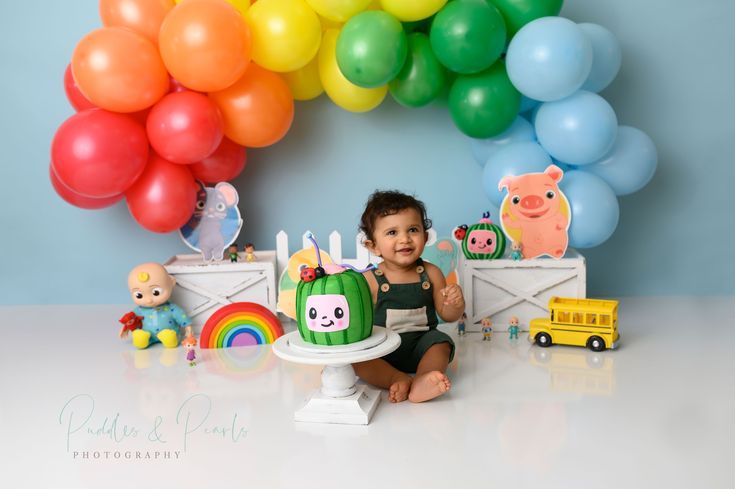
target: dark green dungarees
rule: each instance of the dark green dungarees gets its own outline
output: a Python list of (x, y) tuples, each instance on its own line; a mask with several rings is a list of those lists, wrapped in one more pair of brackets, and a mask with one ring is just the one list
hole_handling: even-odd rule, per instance
[(397, 350), (382, 358), (398, 369), (407, 373), (415, 373), (419, 362), (428, 349), (435, 344), (449, 342), (451, 349), (449, 361), (453, 360), (455, 349), (454, 343), (448, 335), (436, 329), (438, 321), (434, 305), (432, 285), (421, 259), (417, 263), (417, 271), (420, 276), (420, 282), (404, 284), (390, 284), (380, 269), (372, 270), (378, 285), (377, 299), (374, 309), (374, 324), (392, 329), (400, 334), (401, 344)]

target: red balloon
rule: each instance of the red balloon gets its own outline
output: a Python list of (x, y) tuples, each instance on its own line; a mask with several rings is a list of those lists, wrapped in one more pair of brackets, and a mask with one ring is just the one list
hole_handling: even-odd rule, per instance
[(153, 148), (160, 156), (172, 162), (182, 164), (190, 164), (201, 160), (212, 154), (222, 141), (223, 133), (223, 121), (219, 110), (215, 104), (205, 95), (191, 91), (183, 91), (168, 94), (155, 104), (148, 116), (146, 124), (148, 137)]
[(161, 233), (165, 233), (177, 230), (189, 221), (194, 212), (197, 194), (199, 187), (186, 166), (178, 165), (166, 160), (152, 152), (144, 173), (140, 177), (125, 193), (128, 207), (132, 215), (141, 226), (150, 231)]
[(96, 106), (85, 97), (80, 90), (73, 77), (71, 68), (71, 64), (68, 64), (65, 70), (64, 77), (64, 87), (67, 98), (71, 105), (77, 112), (92, 108), (96, 108)]
[(75, 193), (91, 198), (104, 198), (116, 196), (124, 192), (142, 173), (148, 157), (148, 143), (144, 128), (129, 116), (100, 109), (88, 109), (72, 116), (61, 125), (54, 136), (51, 147), (51, 155), (53, 170), (62, 182)]
[(77, 207), (84, 209), (99, 209), (112, 206), (123, 198), (123, 194), (106, 198), (92, 198), (83, 196), (75, 193), (61, 182), (55, 174), (51, 165), (49, 167), (49, 175), (52, 186), (60, 197), (68, 203)]
[(233, 180), (241, 173), (246, 164), (246, 148), (236, 143), (225, 137), (219, 147), (209, 156), (201, 161), (194, 164), (189, 167), (194, 177), (206, 183), (216, 183)]

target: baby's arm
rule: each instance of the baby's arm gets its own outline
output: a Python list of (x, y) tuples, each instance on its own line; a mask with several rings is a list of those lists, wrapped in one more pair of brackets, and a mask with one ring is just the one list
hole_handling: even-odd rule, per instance
[(461, 288), (455, 284), (447, 285), (443, 274), (439, 268), (432, 264), (426, 263), (426, 269), (433, 288), (433, 296), (435, 308), (438, 314), (444, 321), (449, 322), (455, 321), (460, 318), (465, 309), (465, 304)]

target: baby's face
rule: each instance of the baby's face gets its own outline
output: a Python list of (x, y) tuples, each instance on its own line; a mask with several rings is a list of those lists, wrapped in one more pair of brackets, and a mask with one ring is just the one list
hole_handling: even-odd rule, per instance
[(375, 221), (373, 240), (367, 243), (371, 246), (371, 251), (388, 262), (402, 266), (412, 266), (423, 252), (428, 236), (423, 227), (423, 221), (418, 211), (412, 208), (407, 208), (395, 214), (379, 217)]
[(172, 277), (168, 275), (163, 267), (138, 267), (129, 275), (128, 284), (131, 296), (135, 304), (145, 307), (155, 307), (168, 301), (172, 293), (175, 282)]

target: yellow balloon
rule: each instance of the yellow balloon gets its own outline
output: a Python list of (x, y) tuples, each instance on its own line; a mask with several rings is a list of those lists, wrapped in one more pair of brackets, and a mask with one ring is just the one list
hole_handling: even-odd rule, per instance
[(447, 0), (380, 0), (383, 10), (391, 14), (401, 21), (415, 21), (427, 18), (439, 11), (447, 2)]
[(387, 93), (388, 89), (387, 85), (374, 88), (364, 88), (353, 84), (340, 72), (336, 58), (336, 46), (339, 29), (329, 29), (324, 34), (318, 56), (319, 72), (321, 81), (325, 91), (331, 100), (337, 105), (346, 110), (353, 112), (367, 112), (380, 105)]
[(373, 0), (306, 0), (313, 10), (322, 16), (330, 20), (338, 22), (344, 22), (358, 13), (366, 9)]
[(288, 72), (298, 70), (307, 64), (318, 52), (321, 39), (321, 25), (318, 17), (310, 7), (302, 0), (259, 0), (248, 9), (245, 16), (252, 35), (252, 59), (259, 65), (274, 72)]
[(281, 74), (288, 85), (293, 95), (296, 100), (304, 101), (313, 99), (319, 96), (324, 90), (320, 79), (318, 65), (318, 56), (315, 56), (307, 65), (298, 70)]

